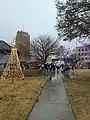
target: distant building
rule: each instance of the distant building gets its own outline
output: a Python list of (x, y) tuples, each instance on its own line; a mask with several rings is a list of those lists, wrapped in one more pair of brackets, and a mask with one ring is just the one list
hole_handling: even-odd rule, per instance
[(82, 68), (90, 68), (90, 45), (85, 45), (83, 46), (77, 47), (75, 51), (76, 59), (78, 59), (78, 61), (77, 66), (78, 66)]
[(12, 47), (4, 41), (2, 40), (0, 40), (0, 71), (3, 70), (4, 66), (7, 64), (9, 56), (11, 52), (11, 49)]
[(11, 48), (12, 48), (9, 44), (2, 40), (0, 40), (0, 53), (10, 53), (11, 52)]
[(16, 44), (17, 48), (20, 52), (20, 60), (26, 60), (30, 59), (30, 35), (28, 33), (21, 30), (22, 31), (18, 31), (16, 37)]
[(46, 62), (49, 63), (51, 63), (57, 61), (57, 59), (56, 55), (49, 55)]

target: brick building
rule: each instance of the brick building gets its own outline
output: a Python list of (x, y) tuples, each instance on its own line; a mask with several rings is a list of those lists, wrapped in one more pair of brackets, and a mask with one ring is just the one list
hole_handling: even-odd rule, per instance
[(75, 49), (76, 59), (78, 59), (78, 61), (77, 66), (83, 68), (90, 68), (90, 45), (86, 45), (78, 47)]
[(18, 31), (16, 37), (16, 44), (17, 48), (20, 52), (20, 60), (26, 60), (30, 59), (30, 35), (28, 33), (21, 30), (22, 31)]

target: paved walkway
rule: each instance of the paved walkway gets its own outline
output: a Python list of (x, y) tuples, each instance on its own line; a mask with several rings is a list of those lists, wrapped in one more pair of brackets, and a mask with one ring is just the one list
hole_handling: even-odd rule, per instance
[(63, 83), (63, 81), (61, 79), (60, 73), (58, 77), (56, 74), (56, 76), (52, 78), (52, 81), (47, 83), (42, 93), (42, 94), (39, 99), (39, 100), (38, 104), (37, 102), (29, 117), (28, 116), (28, 120), (75, 120), (74, 117), (73, 113), (72, 112), (71, 107), (67, 98), (67, 97)]

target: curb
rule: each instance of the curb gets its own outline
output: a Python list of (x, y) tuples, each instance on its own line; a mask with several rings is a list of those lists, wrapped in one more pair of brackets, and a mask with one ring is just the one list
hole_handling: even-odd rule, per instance
[(42, 92), (42, 91), (44, 88), (48, 80), (48, 76), (47, 79), (39, 92), (33, 105), (32, 106), (32, 107), (29, 112), (25, 119), (26, 120), (28, 120), (28, 118), (32, 111), (34, 107), (37, 102), (38, 99)]
[(72, 105), (68, 97), (68, 93), (65, 87), (64, 80), (63, 81), (63, 82), (66, 94), (71, 108), (74, 118), (76, 120), (76, 115), (75, 117), (74, 108), (73, 110)]

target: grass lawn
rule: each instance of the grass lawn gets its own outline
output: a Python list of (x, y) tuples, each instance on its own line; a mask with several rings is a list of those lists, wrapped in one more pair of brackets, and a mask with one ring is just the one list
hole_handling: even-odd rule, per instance
[(77, 77), (69, 80), (65, 80), (65, 82), (64, 80), (66, 91), (67, 89), (68, 97), (72, 106), (72, 108), (74, 112), (76, 119), (77, 120), (90, 120), (90, 70), (75, 70), (74, 74), (75, 73)]
[(6, 81), (0, 80), (0, 120), (25, 120), (25, 119), (33, 105), (38, 95), (38, 94), (45, 82), (45, 78), (43, 77), (33, 77), (29, 78), (25, 78), (25, 80), (20, 80), (14, 81), (13, 85), (10, 80)]

